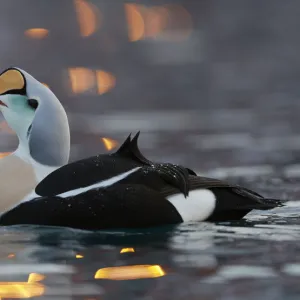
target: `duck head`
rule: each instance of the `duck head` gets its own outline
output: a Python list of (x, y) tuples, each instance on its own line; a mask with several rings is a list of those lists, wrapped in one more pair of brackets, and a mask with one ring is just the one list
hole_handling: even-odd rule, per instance
[(67, 163), (69, 159), (70, 145), (70, 134), (67, 116), (63, 107), (57, 98), (50, 89), (23, 70), (18, 68), (9, 68), (0, 74), (0, 109), (10, 128), (15, 131), (19, 139), (19, 146), (16, 152), (25, 160), (33, 160), (42, 165), (52, 167), (59, 167)]

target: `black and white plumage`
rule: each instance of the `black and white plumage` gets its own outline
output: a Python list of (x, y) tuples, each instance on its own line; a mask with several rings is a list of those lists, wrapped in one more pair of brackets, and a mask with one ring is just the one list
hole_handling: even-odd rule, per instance
[(38, 184), (35, 190), (36, 195), (35, 199), (22, 203), (1, 216), (0, 221), (1, 225), (22, 224), (34, 224), (71, 227), (85, 229), (140, 228), (151, 227), (191, 221), (224, 221), (241, 219), (253, 209), (265, 210), (274, 208), (282, 205), (282, 201), (266, 199), (256, 193), (245, 188), (215, 179), (200, 177), (192, 170), (178, 165), (167, 163), (155, 163), (150, 161), (142, 155), (138, 147), (139, 132), (134, 138), (128, 137), (122, 145), (115, 153), (99, 155), (68, 164), (54, 171)]
[(70, 148), (70, 132), (66, 112), (53, 92), (25, 71), (18, 68), (9, 68), (0, 74), (0, 109), (9, 126), (16, 132), (19, 142), (17, 150), (9, 156), (0, 160), (0, 186), (2, 190), (0, 202), (0, 225), (31, 224), (63, 226), (86, 229), (125, 228), (143, 228), (190, 221), (220, 221), (240, 219), (253, 209), (269, 209), (281, 205), (281, 201), (269, 200), (247, 189), (214, 179), (199, 177), (191, 170), (184, 167), (168, 163), (154, 163), (145, 158), (138, 149), (138, 133), (133, 139), (129, 136), (117, 152), (112, 154), (100, 155), (68, 164)]

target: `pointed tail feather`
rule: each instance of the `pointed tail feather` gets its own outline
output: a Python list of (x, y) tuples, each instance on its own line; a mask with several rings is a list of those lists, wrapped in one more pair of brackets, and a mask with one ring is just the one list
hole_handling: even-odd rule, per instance
[(255, 201), (247, 203), (248, 204), (244, 203), (240, 206), (233, 209), (235, 210), (270, 210), (276, 208), (285, 206), (285, 202), (289, 201), (288, 200), (284, 200), (265, 198), (260, 198), (262, 199), (258, 199)]
[(258, 202), (258, 204), (257, 208), (254, 209), (265, 210), (273, 209), (277, 207), (281, 207), (285, 206), (285, 203), (289, 201), (287, 200), (273, 199), (267, 198), (264, 198), (260, 199), (260, 206)]

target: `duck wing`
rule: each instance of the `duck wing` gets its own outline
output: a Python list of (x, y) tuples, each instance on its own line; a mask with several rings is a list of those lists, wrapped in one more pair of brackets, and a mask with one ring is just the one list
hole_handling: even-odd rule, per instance
[[(143, 156), (138, 147), (138, 143), (139, 131), (132, 140), (130, 134), (122, 145), (115, 153), (98, 155), (71, 163), (61, 167), (50, 174), (43, 180), (38, 185), (35, 190), (38, 195), (43, 196), (54, 196), (69, 191), (90, 186), (116, 177), (131, 171), (136, 168), (140, 169), (138, 174), (141, 175), (148, 173), (152, 174), (151, 179), (156, 178), (156, 182), (159, 182), (158, 176), (162, 180), (160, 184), (169, 184), (180, 190), (187, 197), (189, 188), (188, 183), (188, 176), (196, 172), (181, 166), (169, 163), (154, 163)], [(139, 179), (136, 175), (135, 178), (135, 184), (139, 184)]]
[[(217, 189), (224, 188), (236, 191), (238, 193), (241, 195), (251, 195), (254, 197), (262, 197), (262, 196), (255, 192), (248, 189), (229, 182), (213, 178), (205, 177), (194, 175), (189, 175), (187, 181), (188, 179), (188, 189), (189, 191), (199, 189)], [(174, 186), (170, 185), (166, 185), (161, 191), (161, 192), (164, 196), (168, 196), (178, 192)]]
[[(8, 225), (25, 224), (55, 226), (76, 228), (89, 230), (135, 228), (146, 228), (180, 223), (184, 221), (227, 221), (240, 219), (253, 209), (271, 209), (281, 204), (279, 203), (271, 203), (254, 192), (211, 179), (207, 178), (190, 178), (191, 188), (201, 187), (206, 188), (213, 192), (216, 199), (213, 209), (206, 209), (207, 202), (203, 197), (198, 197), (185, 200), (183, 196), (182, 202), (184, 206), (172, 201), (168, 196), (179, 191), (171, 187), (166, 186), (159, 191), (142, 184), (136, 184), (123, 181), (104, 188), (92, 189), (78, 194), (65, 197), (55, 196), (37, 198), (20, 204), (0, 217), (0, 225)], [(192, 214), (191, 218), (187, 213)], [(130, 177), (125, 179), (129, 181)]]

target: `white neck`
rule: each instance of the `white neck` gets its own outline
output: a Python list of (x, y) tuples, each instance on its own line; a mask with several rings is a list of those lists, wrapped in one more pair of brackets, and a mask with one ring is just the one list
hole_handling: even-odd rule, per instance
[(29, 150), (28, 143), (24, 142), (24, 140), (19, 137), (19, 145), (15, 152), (12, 154), (20, 158), (27, 163), (31, 165), (34, 171), (37, 181), (38, 183), (42, 180), (48, 175), (55, 170), (61, 166), (51, 166), (43, 165), (34, 160), (31, 156)]

